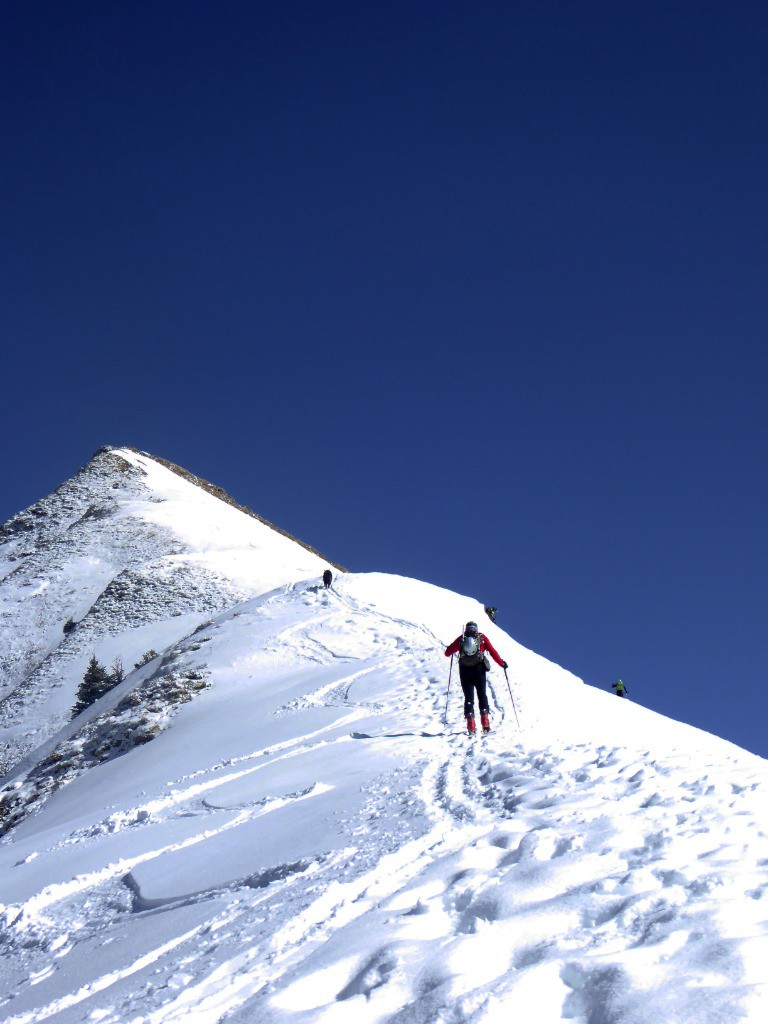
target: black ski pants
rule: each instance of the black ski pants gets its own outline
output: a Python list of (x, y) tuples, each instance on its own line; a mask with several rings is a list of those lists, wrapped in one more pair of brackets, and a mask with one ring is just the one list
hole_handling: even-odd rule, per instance
[(489, 712), (486, 688), (486, 669), (482, 663), (471, 666), (465, 666), (459, 663), (459, 669), (460, 681), (465, 698), (464, 709), (465, 717), (474, 716), (474, 698), (476, 690), (480, 714)]

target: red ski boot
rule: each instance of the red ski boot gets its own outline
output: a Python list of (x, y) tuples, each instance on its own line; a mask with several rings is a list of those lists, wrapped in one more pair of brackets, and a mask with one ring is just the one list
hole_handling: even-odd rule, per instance
[(489, 713), (484, 711), (481, 715), (481, 722), (483, 733), (490, 733), (490, 726)]
[(466, 721), (468, 734), (473, 735), (476, 733), (476, 725), (474, 715), (470, 715), (472, 716), (467, 716)]

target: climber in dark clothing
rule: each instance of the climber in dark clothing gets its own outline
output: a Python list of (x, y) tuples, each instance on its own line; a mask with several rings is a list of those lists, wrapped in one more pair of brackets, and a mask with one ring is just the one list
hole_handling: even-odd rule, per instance
[(446, 648), (445, 655), (449, 657), (458, 653), (460, 680), (465, 699), (464, 710), (468, 732), (473, 735), (476, 731), (474, 705), (474, 696), (476, 690), (483, 732), (490, 732), (489, 709), (486, 690), (486, 674), (490, 666), (486, 653), (491, 655), (500, 667), (505, 669), (509, 666), (499, 655), (485, 635), (479, 632), (476, 622), (469, 621), (466, 626), (463, 634)]

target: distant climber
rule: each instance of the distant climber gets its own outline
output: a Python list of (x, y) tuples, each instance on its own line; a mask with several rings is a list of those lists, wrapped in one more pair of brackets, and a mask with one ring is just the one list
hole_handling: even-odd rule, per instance
[(486, 688), (486, 674), (490, 667), (486, 652), (504, 669), (508, 667), (507, 662), (502, 659), (484, 634), (480, 633), (475, 622), (469, 621), (466, 625), (463, 633), (446, 648), (445, 655), (450, 657), (458, 653), (459, 672), (464, 698), (464, 712), (468, 733), (472, 734), (476, 732), (474, 705), (474, 694), (476, 689), (483, 733), (490, 732), (489, 709)]
[(495, 623), (497, 611), (497, 608), (493, 606), (487, 606), (485, 609), (486, 614), (487, 614), (491, 621)]
[(330, 569), (326, 569), (324, 572), (322, 577), (324, 586), (326, 589), (330, 587), (332, 582), (332, 573)]
[(619, 680), (611, 685), (616, 692), (617, 697), (624, 697), (625, 694), (628, 694), (628, 690), (623, 683), (622, 680)]

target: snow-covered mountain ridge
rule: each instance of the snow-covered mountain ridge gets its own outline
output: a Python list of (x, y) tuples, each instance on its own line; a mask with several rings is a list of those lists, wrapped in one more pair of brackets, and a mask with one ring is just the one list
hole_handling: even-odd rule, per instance
[[(57, 499), (55, 531), (12, 531), (5, 544), (4, 618), (20, 628), (0, 654), (14, 668), (14, 651), (25, 652), (28, 676), (14, 675), (6, 740), (16, 750), (16, 767), (4, 781), (19, 813), (0, 844), (1, 1015), (9, 1022), (284, 1022), (438, 1024), (577, 1021), (586, 1024), (706, 1024), (765, 1019), (768, 939), (767, 762), (718, 739), (591, 688), (525, 648), (486, 619), (484, 629), (510, 666), (511, 699), (503, 673), (491, 672), (492, 735), (473, 741), (463, 736), (460, 691), (442, 649), (466, 620), (484, 615), (478, 602), (424, 583), (383, 574), (341, 574), (328, 592), (318, 582), (327, 562), (140, 453), (122, 448)], [(120, 654), (129, 669), (150, 646), (158, 654), (73, 721), (68, 714), (76, 683), (94, 650), (105, 663)], [(103, 598), (123, 572), (130, 584), (122, 600)]]
[(118, 656), (127, 669), (148, 649), (161, 649), (190, 632), (209, 615), (280, 584), (322, 572), (327, 563), (323, 557), (231, 501), (224, 492), (161, 459), (127, 448), (101, 449), (83, 469), (54, 492), (0, 527), (0, 618), (4, 638), (0, 650), (0, 709), (5, 730), (5, 748), (0, 770), (6, 770), (68, 720), (87, 661), (94, 653), (108, 666)]

